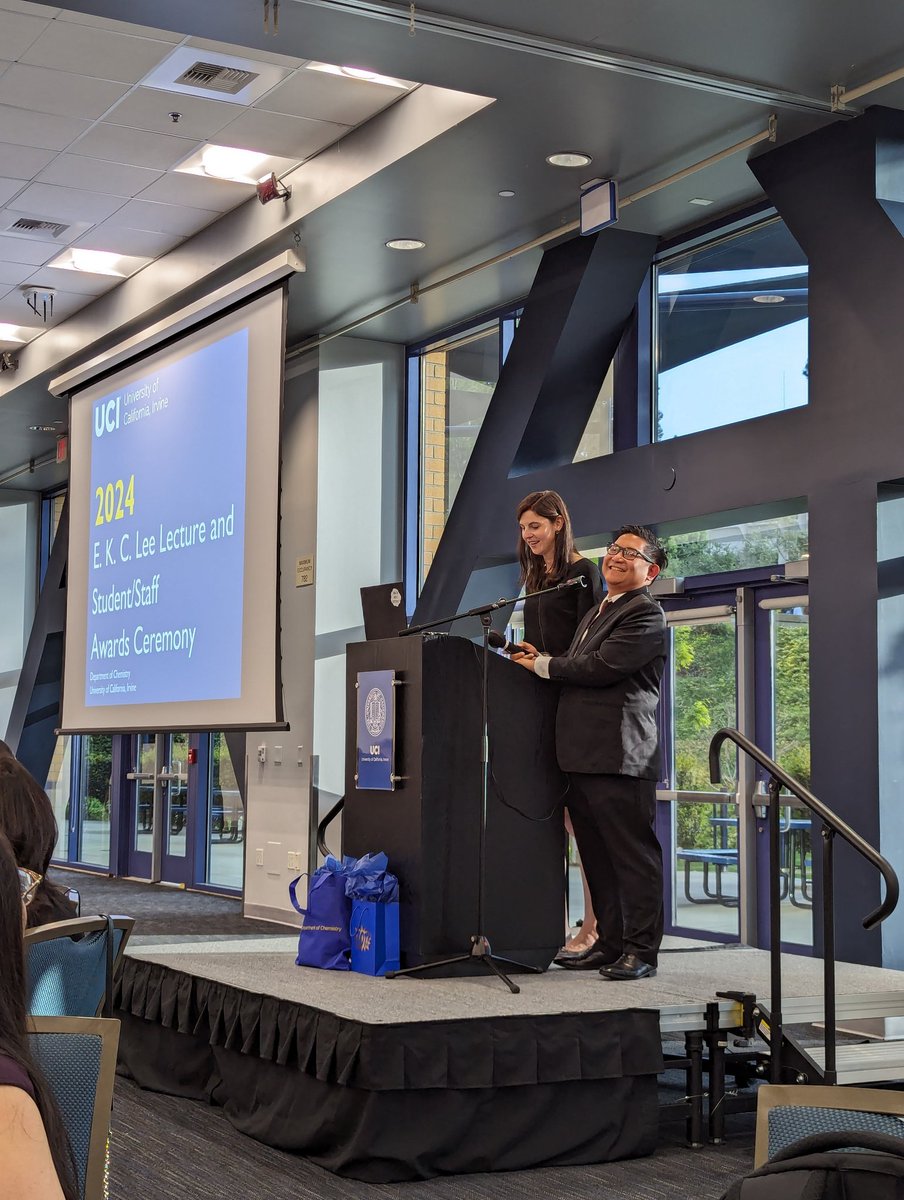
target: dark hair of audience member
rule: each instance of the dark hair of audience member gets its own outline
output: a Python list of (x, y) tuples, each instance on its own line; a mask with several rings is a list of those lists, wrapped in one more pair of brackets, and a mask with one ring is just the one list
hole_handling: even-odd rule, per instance
[(28, 909), (28, 927), (68, 918), (74, 914), (63, 890), (45, 879), (57, 839), (57, 825), (49, 798), (27, 769), (13, 757), (0, 754), (0, 831), (9, 841), (17, 865), (44, 876)]
[(0, 961), (3, 965), (0, 975), (0, 1053), (17, 1064), (30, 1078), (60, 1185), (66, 1200), (79, 1200), (75, 1166), (68, 1138), (49, 1086), (32, 1057), (27, 1030), (26, 993), (26, 976), (22, 924), (22, 895), (15, 860), (9, 841), (0, 833)]

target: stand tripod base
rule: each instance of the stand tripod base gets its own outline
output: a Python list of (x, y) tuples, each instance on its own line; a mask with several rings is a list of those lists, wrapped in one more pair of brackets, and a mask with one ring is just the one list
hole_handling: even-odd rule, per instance
[(497, 977), (502, 980), (513, 994), (520, 994), (520, 989), (498, 965), (503, 963), (531, 973), (543, 973), (542, 968), (493, 955), (488, 939), (482, 934), (471, 935), (471, 950), (467, 953), (401, 970), (386, 972), (385, 979), (394, 978), (407, 975), (417, 974), (434, 969), (475, 960), (480, 962)]

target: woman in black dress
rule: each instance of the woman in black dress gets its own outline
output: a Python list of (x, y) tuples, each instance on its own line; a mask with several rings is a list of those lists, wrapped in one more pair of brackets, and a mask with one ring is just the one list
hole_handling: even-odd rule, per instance
[[(573, 578), (584, 577), (586, 585), (526, 598), (524, 604), (524, 640), (541, 653), (559, 657), (567, 652), (577, 627), (587, 612), (597, 608), (605, 595), (599, 567), (575, 551), (571, 523), (565, 502), (556, 491), (531, 492), (518, 506), (517, 515), (520, 530), (519, 553), (522, 586), (527, 594)], [(584, 920), (580, 933), (569, 939), (566, 919), (566, 942), (562, 955), (579, 954), (596, 942), (596, 922), (583, 868)], [(565, 821), (568, 832), (573, 833), (566, 808)]]

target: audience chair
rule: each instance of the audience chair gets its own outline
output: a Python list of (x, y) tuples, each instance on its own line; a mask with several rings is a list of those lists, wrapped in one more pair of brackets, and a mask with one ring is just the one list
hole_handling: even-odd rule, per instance
[(70, 1140), (77, 1170), (80, 1200), (105, 1200), (107, 1193), (107, 1153), (120, 1026), (119, 1021), (97, 1018), (35, 1017), (30, 1020), (30, 1037), (32, 1052), (54, 1095)]
[(28, 1009), (32, 1016), (80, 1017), (112, 1016), (112, 982), (134, 924), (134, 918), (122, 916), (77, 918), (36, 927), (26, 931), (25, 940), (28, 977)]
[(759, 1168), (777, 1153), (803, 1138), (822, 1133), (852, 1131), (882, 1133), (904, 1140), (904, 1093), (866, 1088), (814, 1085), (764, 1085), (758, 1089), (755, 1152), (755, 1168)]

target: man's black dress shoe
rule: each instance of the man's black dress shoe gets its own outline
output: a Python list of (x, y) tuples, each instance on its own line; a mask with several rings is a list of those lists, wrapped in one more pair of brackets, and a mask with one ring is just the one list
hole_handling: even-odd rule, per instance
[(603, 966), (599, 972), (601, 977), (615, 981), (625, 981), (646, 978), (655, 976), (657, 972), (656, 967), (639, 959), (636, 955), (628, 953), (621, 956), (616, 962)]
[(573, 970), (590, 970), (613, 965), (617, 957), (612, 951), (608, 951), (597, 942), (586, 950), (573, 954), (565, 952), (558, 954), (554, 961), (556, 965)]

